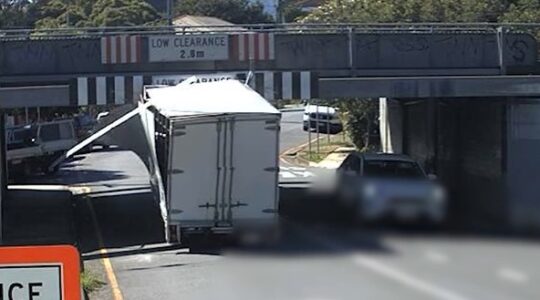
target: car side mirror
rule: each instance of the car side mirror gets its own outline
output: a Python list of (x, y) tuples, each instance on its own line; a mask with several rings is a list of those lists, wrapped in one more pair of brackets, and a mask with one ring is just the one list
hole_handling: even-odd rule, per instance
[(428, 174), (427, 176), (429, 180), (433, 180), (431, 181), (437, 180), (437, 175), (433, 174)]

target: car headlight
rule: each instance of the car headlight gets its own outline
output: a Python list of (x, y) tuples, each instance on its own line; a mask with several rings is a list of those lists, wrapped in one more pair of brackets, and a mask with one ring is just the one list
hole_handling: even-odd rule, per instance
[(366, 198), (372, 198), (376, 196), (377, 192), (375, 185), (371, 184), (367, 184), (363, 186), (362, 195)]
[(441, 203), (445, 201), (446, 195), (445, 190), (441, 187), (435, 187), (432, 191), (432, 196), (431, 198), (437, 203)]

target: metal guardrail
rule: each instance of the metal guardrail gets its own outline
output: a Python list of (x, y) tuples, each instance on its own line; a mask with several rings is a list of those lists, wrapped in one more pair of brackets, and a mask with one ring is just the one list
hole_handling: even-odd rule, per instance
[(65, 28), (45, 29), (0, 29), (0, 40), (27, 39), (59, 39), (82, 38), (94, 38), (112, 35), (144, 35), (167, 34), (227, 33), (254, 32), (293, 33), (297, 34), (310, 33), (345, 33), (349, 32), (364, 33), (463, 33), (494, 33), (503, 28), (506, 33), (515, 31), (524, 32), (540, 32), (540, 23), (319, 23), (312, 23), (308, 24), (302, 23), (290, 23), (288, 24), (253, 24), (231, 25), (191, 26), (137, 26)]

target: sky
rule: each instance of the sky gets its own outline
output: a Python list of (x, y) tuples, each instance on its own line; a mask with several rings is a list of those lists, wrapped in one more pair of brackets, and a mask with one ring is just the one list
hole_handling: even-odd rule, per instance
[(249, 0), (252, 2), (259, 2), (263, 3), (264, 7), (265, 7), (265, 11), (275, 17), (276, 13), (277, 0)]

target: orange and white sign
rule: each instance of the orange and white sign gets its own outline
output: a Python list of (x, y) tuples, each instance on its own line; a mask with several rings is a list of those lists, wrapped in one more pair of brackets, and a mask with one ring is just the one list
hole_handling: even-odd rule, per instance
[(23, 247), (0, 247), (0, 299), (13, 300), (81, 300), (80, 274), (80, 260), (78, 250), (71, 246), (27, 246)]

